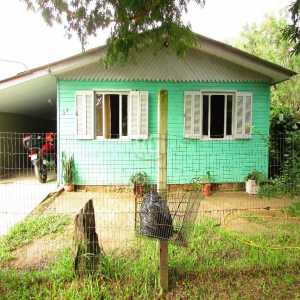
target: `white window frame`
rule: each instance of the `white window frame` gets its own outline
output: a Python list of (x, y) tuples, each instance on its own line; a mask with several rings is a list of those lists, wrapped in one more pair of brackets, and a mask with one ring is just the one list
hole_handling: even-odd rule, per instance
[[(250, 139), (252, 134), (253, 112), (253, 92), (245, 92), (234, 90), (203, 90), (199, 91), (184, 91), (184, 124), (183, 133), (185, 138), (189, 139), (212, 140), (220, 141), (221, 140), (247, 139)], [(211, 95), (217, 95), (219, 94), (225, 96), (224, 119), (224, 138), (214, 138), (210, 137), (211, 107)], [(200, 126), (201, 130), (199, 135), (194, 134), (194, 96), (200, 93), (201, 97), (200, 122), (201, 122)], [(237, 135), (236, 128), (237, 130), (237, 120), (236, 116), (237, 110), (237, 99), (238, 95), (243, 97), (243, 123), (242, 134)], [(208, 135), (203, 135), (203, 96), (205, 95), (209, 96), (208, 119)], [(192, 96), (191, 111), (191, 134), (187, 136), (185, 124), (186, 120), (186, 106), (185, 102), (188, 95)], [(231, 121), (232, 130), (231, 135), (226, 135), (227, 127), (226, 116), (227, 118), (227, 96), (232, 94), (232, 123)], [(251, 108), (250, 131), (249, 135), (245, 133), (246, 111), (245, 107), (246, 103), (245, 98), (251, 96)]]
[[(95, 132), (95, 138), (98, 140), (107, 140), (111, 141), (118, 140), (116, 141), (123, 140), (129, 140), (129, 98), (130, 92), (128, 91), (122, 91), (106, 90), (104, 91), (100, 90), (96, 90), (94, 91), (95, 95), (95, 100), (97, 96), (98, 95), (102, 95), (103, 100), (102, 109), (102, 121), (103, 135), (101, 136), (97, 136)], [(118, 95), (119, 97), (119, 138), (107, 138), (104, 136), (106, 120), (105, 111), (104, 106), (105, 108), (105, 95)], [(127, 136), (123, 136), (122, 133), (122, 98), (123, 94), (127, 96)], [(94, 109), (94, 117), (95, 129), (96, 127), (96, 121), (97, 123), (96, 116), (96, 109)], [(94, 106), (95, 105), (96, 107), (96, 100)]]
[[(236, 91), (201, 91), (201, 113), (202, 111), (201, 118), (201, 139), (206, 140), (230, 140), (234, 138), (235, 122), (235, 109), (236, 95)], [(220, 95), (224, 96), (225, 103), (224, 104), (224, 137), (222, 138), (213, 138), (210, 136), (211, 126), (211, 96), (214, 95)], [(203, 132), (203, 99), (204, 95), (209, 97), (208, 102), (208, 135), (204, 135)], [(232, 96), (232, 119), (231, 124), (232, 128), (231, 135), (227, 135), (226, 133), (227, 129), (227, 96)]]

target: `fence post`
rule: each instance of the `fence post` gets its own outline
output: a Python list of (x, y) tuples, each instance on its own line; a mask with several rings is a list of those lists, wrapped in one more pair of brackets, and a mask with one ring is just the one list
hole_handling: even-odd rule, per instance
[[(167, 191), (167, 137), (168, 115), (168, 92), (165, 90), (160, 90), (158, 97), (158, 181), (157, 188), (158, 192), (164, 199)], [(168, 240), (159, 240), (159, 264), (160, 286), (162, 294), (166, 293), (168, 289)]]

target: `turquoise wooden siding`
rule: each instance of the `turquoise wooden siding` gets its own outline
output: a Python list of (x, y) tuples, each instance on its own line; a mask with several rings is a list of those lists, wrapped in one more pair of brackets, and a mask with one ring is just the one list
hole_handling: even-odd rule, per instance
[[(157, 102), (157, 95), (160, 89), (167, 89), (169, 93), (168, 128), (169, 132), (168, 155), (168, 183), (189, 183), (193, 177), (203, 175), (209, 170), (217, 182), (242, 182), (247, 174), (254, 169), (260, 170), (267, 174), (268, 168), (268, 153), (267, 140), (269, 129), (269, 99), (270, 89), (268, 84), (258, 83), (191, 83), (155, 82), (120, 82), (78, 81), (58, 81), (58, 126), (59, 152), (74, 153), (77, 173), (76, 178), (76, 184), (88, 184), (92, 185), (111, 184), (127, 184), (130, 176), (135, 172), (143, 170), (147, 172), (153, 182), (155, 182), (157, 173), (156, 162)], [(110, 141), (88, 140), (75, 140), (75, 91), (89, 89), (119, 89), (123, 90), (128, 89), (149, 91), (149, 139), (140, 141), (124, 141), (114, 140)], [(184, 91), (190, 90), (215, 90), (230, 91), (234, 90), (252, 92), (253, 96), (252, 117), (253, 133), (250, 140), (212, 140), (208, 141), (184, 139), (183, 129), (184, 117)]]

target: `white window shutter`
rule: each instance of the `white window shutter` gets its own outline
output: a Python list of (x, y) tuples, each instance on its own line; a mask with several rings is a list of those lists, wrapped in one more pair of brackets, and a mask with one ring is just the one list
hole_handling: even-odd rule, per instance
[(148, 91), (130, 91), (129, 104), (129, 137), (133, 139), (146, 139), (148, 136)]
[(193, 135), (193, 108), (194, 110), (193, 102), (193, 98), (192, 94), (188, 93), (185, 93), (184, 96), (184, 136), (187, 138), (191, 138)]
[(145, 139), (148, 138), (148, 92), (146, 91), (141, 91), (140, 94), (140, 132), (141, 138)]
[(247, 93), (239, 92), (241, 93), (237, 93), (236, 99), (235, 120), (235, 138), (249, 138), (251, 134), (252, 120), (252, 95), (251, 93)]
[(248, 95), (245, 95), (245, 131), (245, 137), (250, 137), (251, 133), (252, 125), (252, 95), (250, 94), (246, 94)]
[(194, 115), (193, 118), (194, 122), (193, 127), (193, 136), (196, 138), (200, 138), (201, 136), (201, 110), (202, 112), (201, 105), (201, 95), (200, 93), (194, 95), (194, 107), (193, 111)]
[(94, 105), (94, 95), (93, 91), (78, 91), (75, 98), (76, 108), (76, 137), (79, 139), (94, 139), (95, 130)]
[(202, 118), (201, 92), (186, 92), (184, 95), (184, 136), (187, 138), (201, 138), (202, 126), (201, 122)]

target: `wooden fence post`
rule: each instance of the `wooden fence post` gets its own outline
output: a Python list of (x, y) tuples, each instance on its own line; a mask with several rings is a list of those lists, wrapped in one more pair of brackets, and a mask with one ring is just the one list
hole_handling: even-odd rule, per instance
[[(168, 116), (168, 92), (165, 90), (160, 90), (158, 97), (158, 178), (157, 189), (162, 198), (166, 200), (167, 184), (167, 138)], [(168, 290), (168, 240), (159, 240), (159, 267), (160, 285), (162, 294), (165, 294)]]

